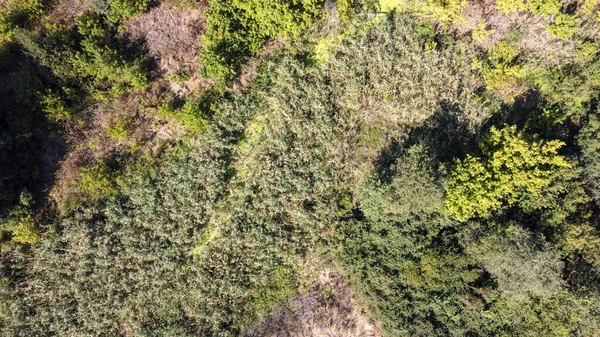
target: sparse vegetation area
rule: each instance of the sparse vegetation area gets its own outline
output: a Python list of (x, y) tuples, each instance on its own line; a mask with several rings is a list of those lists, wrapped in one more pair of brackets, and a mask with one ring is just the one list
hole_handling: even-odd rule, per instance
[(595, 336), (600, 334), (600, 123), (598, 108), (600, 85), (600, 13), (598, 2), (527, 1), (301, 0), (226, 0), (152, 2), (144, 0), (9, 0), (0, 6), (0, 323), (1, 336)]

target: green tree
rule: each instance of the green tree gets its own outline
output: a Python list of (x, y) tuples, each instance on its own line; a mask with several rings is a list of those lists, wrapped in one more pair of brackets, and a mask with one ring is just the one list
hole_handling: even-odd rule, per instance
[(514, 126), (507, 126), (499, 130), (493, 127), (480, 145), (482, 157), (467, 156), (464, 160), (457, 160), (453, 169), (448, 183), (446, 187), (447, 192), (445, 206), (447, 212), (462, 221), (478, 216), (486, 216), (490, 210), (495, 210), (505, 202), (509, 205), (515, 204), (525, 195), (537, 195), (551, 183), (550, 178), (553, 170), (563, 167), (570, 167), (569, 163), (556, 152), (565, 144), (558, 140), (544, 141), (529, 137), (529, 139)]

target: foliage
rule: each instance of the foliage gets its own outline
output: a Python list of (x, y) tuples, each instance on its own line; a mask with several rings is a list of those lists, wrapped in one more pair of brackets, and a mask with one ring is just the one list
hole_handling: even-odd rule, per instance
[[(147, 9), (148, 1), (91, 0), (90, 11), (63, 26), (53, 22), (64, 14), (61, 7), (39, 22), (26, 20), (9, 29), (18, 47), (9, 51), (14, 58), (0, 74), (0, 334), (14, 336), (238, 336), (260, 316), (267, 320), (283, 313), (282, 306), (307, 301), (305, 275), (323, 267), (341, 268), (370, 316), (387, 336), (596, 336), (600, 331), (600, 244), (596, 184), (598, 75), (597, 24), (583, 16), (568, 41), (553, 40), (544, 48), (520, 41), (521, 26), (506, 33), (487, 56), (476, 41), (487, 39), (486, 20), (479, 23), (470, 38), (461, 25), (465, 1), (428, 1), (214, 0), (206, 13), (208, 28), (202, 58), (204, 72), (219, 79), (213, 89), (179, 98), (167, 84), (188, 79), (194, 66), (165, 77), (145, 65), (143, 44), (117, 24)], [(518, 7), (525, 24), (554, 20), (577, 9), (553, 0), (496, 3), (508, 12)], [(249, 57), (256, 55), (257, 73), (250, 85), (225, 87)], [(135, 108), (136, 114), (117, 109), (109, 116), (98, 101), (110, 93), (115, 107)], [(269, 39), (279, 38), (278, 52), (255, 55)], [(68, 153), (56, 149), (46, 131), (63, 135)], [(324, 287), (318, 300), (329, 306), (334, 292)], [(139, 139), (138, 126), (154, 133), (150, 138)], [(126, 140), (142, 151), (122, 152)], [(54, 168), (59, 167), (55, 189), (43, 182), (54, 180)], [(378, 5), (387, 15), (374, 14)], [(158, 114), (145, 114), (159, 105)], [(564, 59), (547, 57), (551, 51)]]
[(578, 140), (578, 144), (581, 149), (581, 161), (585, 176), (586, 176), (586, 186), (589, 190), (592, 197), (598, 206), (600, 203), (600, 142), (597, 140), (600, 139), (600, 120), (596, 114), (591, 114), (579, 133)]
[(110, 21), (114, 22), (118, 22), (122, 21), (126, 19), (132, 18), (142, 13), (147, 10), (150, 2), (149, 0), (110, 0), (110, 12), (107, 17)]
[(0, 46), (12, 40), (14, 28), (21, 27), (39, 18), (43, 13), (43, 8), (42, 3), (38, 0), (12, 0), (14, 1), (9, 1), (7, 6), (6, 11), (0, 11)]
[(507, 42), (501, 40), (494, 48), (487, 58), (483, 61), (475, 60), (473, 65), (475, 69), (481, 70), (486, 87), (492, 91), (499, 91), (515, 85), (519, 79), (524, 78), (524, 71), (522, 65), (517, 62), (518, 50)]
[(73, 44), (71, 39), (60, 34), (48, 36), (43, 36), (37, 32), (34, 32), (23, 29), (16, 29), (14, 34), (15, 41), (19, 43), (25, 54), (31, 57), (42, 66), (48, 68), (57, 80), (64, 82), (70, 82), (77, 78), (77, 74), (73, 69), (72, 63), (70, 61), (74, 56), (75, 53), (72, 47)]
[(39, 239), (39, 234), (35, 227), (35, 224), (31, 216), (27, 216), (21, 220), (16, 227), (12, 232), (12, 241), (17, 243), (24, 244), (28, 244), (32, 245), (36, 244)]
[(472, 34), (473, 40), (480, 43), (484, 41), (488, 36), (492, 34), (493, 31), (491, 30), (486, 29), (488, 23), (484, 20), (477, 24), (472, 32)]
[[(562, 123), (567, 118), (572, 115), (581, 115), (587, 109), (588, 103), (595, 96), (595, 90), (592, 82), (594, 77), (587, 71), (579, 66), (566, 66), (561, 68), (557, 67), (532, 74), (532, 78), (536, 87), (543, 95), (546, 101), (550, 104), (560, 108), (560, 115), (562, 118), (557, 119)], [(593, 67), (595, 63), (592, 63), (588, 66)]]
[(592, 61), (598, 52), (598, 47), (592, 42), (586, 41), (580, 45), (576, 53), (575, 57), (576, 61), (577, 61), (583, 64), (590, 63), (588, 62)]
[(199, 103), (190, 101), (185, 103), (185, 104), (178, 113), (176, 118), (188, 129), (193, 132), (198, 132), (203, 130), (207, 128), (208, 122), (205, 113)]
[(463, 0), (432, 0), (422, 1), (400, 0), (379, 0), (379, 7), (382, 12), (389, 12), (393, 10), (400, 12), (413, 12), (413, 11), (422, 16), (432, 20), (437, 21), (445, 25), (461, 25), (466, 23), (466, 19), (462, 15), (462, 9), (466, 4), (467, 2)]
[(112, 125), (107, 130), (107, 135), (117, 141), (122, 141), (126, 139), (129, 135), (127, 128), (131, 121), (130, 118), (116, 117), (113, 121)]
[[(477, 78), (467, 63), (474, 51), (449, 44), (435, 49), (424, 59), (421, 54), (427, 38), (420, 34), (424, 28), (407, 17), (391, 17), (366, 29), (362, 22), (354, 25), (324, 67), (315, 67), (294, 50), (282, 51), (281, 57), (262, 66), (268, 73), (258, 75), (262, 82), (247, 93), (232, 94), (219, 100), (192, 100), (190, 104), (211, 115), (208, 125), (187, 142), (181, 142), (156, 160), (114, 172), (107, 165), (84, 170), (76, 182), (83, 202), (60, 218), (56, 235), (43, 237), (36, 245), (36, 251), (28, 270), (28, 290), (23, 299), (25, 312), (35, 312), (27, 323), (15, 321), (22, 335), (119, 335), (123, 329), (141, 335), (212, 336), (237, 335), (249, 319), (268, 311), (271, 304), (292, 295), (301, 257), (318, 247), (340, 216), (348, 214), (353, 204), (351, 191), (353, 166), (366, 165), (376, 159), (352, 158), (360, 137), (355, 125), (364, 120), (376, 120), (383, 109), (399, 121), (384, 124), (387, 130), (398, 130), (398, 123), (414, 125), (432, 116), (444, 101), (454, 101), (462, 116), (478, 116), (486, 108), (471, 101), (470, 96), (477, 87)], [(409, 164), (398, 163), (399, 171), (426, 166), (424, 151), (415, 149), (414, 161)], [(435, 188), (435, 202), (417, 209), (422, 213), (434, 208), (442, 211), (441, 188), (427, 184), (427, 191)], [(423, 266), (426, 273), (434, 274), (429, 265), (438, 266), (433, 258)], [(382, 105), (380, 100), (386, 92), (393, 96)], [(302, 55), (310, 55), (313, 46), (307, 45)], [(433, 85), (444, 82), (455, 90)], [(161, 109), (166, 113), (180, 114), (174, 109)], [(282, 276), (276, 283), (271, 276), (278, 273)], [(448, 269), (454, 255), (441, 268)], [(412, 84), (414, 91), (399, 90)], [(422, 68), (410, 67), (421, 60)], [(390, 208), (395, 213), (408, 210)]]
[(91, 199), (98, 199), (112, 195), (116, 193), (115, 183), (113, 179), (113, 173), (107, 165), (103, 163), (99, 163), (83, 168), (79, 173), (77, 179), (72, 182), (79, 190)]
[(527, 0), (529, 1), (521, 0), (496, 0), (496, 9), (506, 14), (513, 12), (525, 12), (527, 11), (535, 14), (539, 14), (547, 17), (548, 16), (558, 15), (562, 6), (561, 0)]
[[(281, 304), (296, 294), (297, 284), (296, 279), (297, 275), (294, 275), (294, 270), (288, 269), (282, 266), (278, 266), (274, 271), (272, 278), (269, 279), (265, 285), (258, 286), (253, 289), (252, 299), (246, 304), (249, 312), (269, 312), (276, 304)], [(254, 319), (257, 317), (248, 317), (247, 319)]]
[(482, 154), (482, 158), (473, 157), (469, 155), (462, 161), (456, 162), (446, 189), (447, 194), (445, 207), (448, 213), (463, 221), (476, 216), (486, 216), (490, 210), (495, 210), (505, 202), (509, 205), (519, 202), (523, 196), (530, 195), (537, 196), (543, 189), (549, 185), (552, 171), (557, 168), (571, 166), (556, 152), (565, 144), (557, 140), (549, 141), (542, 141), (534, 139), (527, 139), (525, 135), (517, 131), (516, 126), (507, 126), (499, 130), (493, 127), (480, 145)]
[[(12, 237), (17, 236), (17, 240), (14, 242), (20, 242), (19, 237), (27, 238), (27, 235), (18, 235), (20, 231), (22, 234), (27, 234), (28, 229), (33, 229), (32, 210), (33, 203), (32, 196), (26, 189), (19, 195), (19, 202), (9, 210), (8, 214), (0, 219), (0, 226), (1, 242), (4, 243), (7, 239), (11, 239)], [(19, 232), (15, 235), (17, 228)]]
[(398, 222), (403, 222), (418, 214), (429, 214), (443, 211), (443, 196), (440, 189), (433, 180), (434, 174), (430, 167), (431, 163), (425, 150), (422, 146), (412, 146), (407, 152), (405, 156), (397, 161), (393, 168), (393, 172), (396, 172), (394, 178), (390, 183), (375, 187), (379, 184), (368, 184), (362, 192), (361, 209), (367, 218), (378, 221), (392, 220)]
[(498, 287), (502, 291), (504, 296), (509, 296), (511, 300), (521, 302), (533, 298), (549, 299), (556, 295), (556, 292), (560, 290), (564, 284), (561, 273), (564, 267), (558, 252), (549, 247), (544, 241), (540, 242), (530, 233), (518, 226), (509, 225), (499, 233), (481, 238), (478, 244), (469, 247), (469, 253), (484, 265), (485, 269), (495, 277)]
[(78, 72), (85, 76), (90, 76), (98, 83), (104, 81), (108, 81), (114, 85), (129, 85), (137, 89), (143, 88), (148, 84), (148, 80), (140, 60), (132, 62), (127, 60), (114, 49), (107, 46), (102, 46), (95, 42), (89, 39), (84, 39), (81, 43), (82, 51), (77, 53), (71, 62), (72, 62)]
[(105, 37), (107, 29), (102, 15), (93, 12), (85, 14), (78, 16), (75, 20), (79, 33), (84, 36), (96, 38)]
[[(380, 210), (397, 207), (397, 200), (392, 195), (410, 195), (416, 200), (430, 200), (433, 195), (437, 195), (437, 203), (443, 202), (441, 188), (437, 186), (437, 193), (432, 194), (429, 188), (421, 188), (426, 180), (432, 187), (440, 184), (426, 168), (414, 166), (412, 170), (399, 170), (392, 180), (404, 182), (419, 176), (421, 184), (398, 184), (399, 191), (392, 190), (375, 198), (365, 198), (359, 207), (365, 209), (364, 219), (351, 219), (339, 224), (337, 238), (337, 254), (346, 272), (366, 300), (370, 310), (379, 319), (386, 336), (442, 336), (465, 335), (477, 336), (506, 335), (534, 336), (541, 331), (548, 336), (582, 335), (578, 331), (594, 328), (593, 323), (588, 327), (584, 321), (591, 318), (590, 306), (571, 296), (562, 277), (563, 263), (558, 252), (541, 238), (516, 225), (508, 226), (500, 230), (498, 224), (476, 224), (461, 226), (446, 217), (441, 208), (426, 209), (419, 212), (405, 212), (403, 218)], [(415, 153), (407, 153), (398, 159), (399, 163), (413, 160)], [(380, 190), (378, 185), (366, 186), (362, 189), (367, 191)]]
[(232, 1), (224, 0), (214, 0), (205, 14), (208, 30), (204, 36), (204, 50), (201, 57), (201, 62), (206, 75), (220, 80), (227, 81), (231, 80), (240, 64), (246, 58), (259, 50), (268, 39), (297, 35), (313, 21), (320, 14), (322, 0), (296, 0), (292, 1), (274, 0), (265, 1), (253, 0), (248, 1), (236, 0)]
[(46, 115), (48, 119), (57, 122), (68, 120), (73, 116), (69, 108), (66, 104), (64, 99), (58, 94), (53, 92), (52, 90), (48, 90), (46, 94), (42, 98), (42, 108)]
[(584, 225), (582, 226), (575, 226), (571, 228), (567, 235), (565, 242), (565, 251), (571, 254), (581, 254), (587, 262), (596, 267), (596, 269), (600, 268), (600, 236), (595, 228), (589, 225)]
[(572, 37), (575, 32), (577, 24), (578, 18), (574, 15), (570, 15), (562, 13), (556, 15), (555, 21), (547, 27), (547, 29), (551, 36), (562, 39), (566, 39)]

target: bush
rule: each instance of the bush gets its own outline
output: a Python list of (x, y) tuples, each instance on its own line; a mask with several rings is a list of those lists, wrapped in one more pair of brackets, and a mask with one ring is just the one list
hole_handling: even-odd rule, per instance
[(598, 206), (600, 203), (600, 122), (600, 118), (595, 114), (590, 114), (586, 122), (581, 129), (578, 138), (578, 144), (581, 150), (581, 155), (580, 159), (586, 178), (588, 188), (592, 197)]
[(551, 36), (561, 39), (567, 39), (572, 37), (575, 32), (577, 26), (578, 20), (577, 16), (561, 13), (556, 16), (556, 17), (554, 22), (547, 27), (547, 29)]
[(558, 15), (562, 5), (561, 1), (557, 0), (527, 0), (529, 1), (521, 0), (496, 0), (496, 9), (506, 14), (513, 12), (524, 12), (528, 11), (532, 13), (541, 15), (546, 16)]
[(137, 89), (141, 89), (148, 85), (148, 80), (142, 64), (140, 60), (132, 61), (127, 60), (115, 50), (107, 46), (103, 46), (92, 40), (86, 38), (81, 43), (82, 51), (77, 53), (71, 61), (76, 68), (78, 72), (85, 76), (92, 77), (96, 83), (100, 83), (104, 81), (108, 81), (114, 85), (122, 84), (131, 86)]
[(593, 60), (596, 55), (597, 55), (598, 51), (598, 47), (592, 42), (586, 41), (581, 44), (577, 49), (576, 53), (575, 54), (575, 60), (580, 63), (582, 64), (586, 64)]
[(12, 233), (12, 241), (16, 243), (33, 245), (36, 244), (39, 239), (39, 235), (36, 229), (35, 224), (31, 216), (27, 216), (21, 220), (17, 226)]
[(430, 0), (424, 1), (402, 0), (379, 0), (379, 7), (382, 12), (388, 12), (395, 10), (401, 13), (408, 12), (413, 12), (428, 19), (442, 23), (444, 25), (462, 25), (466, 23), (466, 19), (462, 15), (462, 9), (466, 4), (467, 2), (463, 0)]
[(296, 0), (292, 1), (276, 0), (263, 1), (259, 0), (240, 1), (214, 0), (205, 13), (208, 29), (204, 37), (204, 50), (201, 56), (202, 67), (206, 75), (223, 81), (231, 80), (237, 69), (246, 58), (259, 50), (268, 39), (297, 35), (305, 28), (309, 26), (320, 13), (322, 0)]
[(111, 138), (119, 142), (124, 141), (129, 135), (129, 131), (128, 133), (127, 127), (131, 122), (131, 118), (123, 117), (116, 117), (113, 121), (112, 125), (107, 129), (107, 135)]
[(107, 28), (105, 24), (103, 16), (97, 13), (92, 12), (82, 15), (78, 16), (75, 20), (79, 33), (83, 35), (83, 36), (97, 38), (105, 37), (107, 32)]
[(101, 163), (82, 168), (77, 177), (78, 178), (71, 183), (82, 193), (87, 197), (93, 200), (111, 196), (117, 192), (114, 178), (114, 174), (106, 164)]
[(488, 23), (484, 20), (477, 24), (472, 32), (472, 37), (475, 42), (479, 42), (480, 43), (484, 41), (488, 36), (492, 34), (493, 31), (491, 30), (486, 29)]
[(72, 116), (72, 114), (64, 99), (58, 94), (53, 92), (52, 90), (48, 89), (45, 95), (42, 96), (42, 108), (48, 119), (55, 122), (59, 122), (69, 120)]
[(495, 91), (500, 91), (509, 88), (517, 83), (518, 80), (524, 77), (524, 71), (522, 65), (519, 64), (517, 58), (518, 50), (505, 41), (502, 41), (497, 44), (489, 55), (483, 62), (476, 60), (473, 67), (482, 71), (483, 79), (488, 90)]
[(132, 18), (146, 11), (148, 8), (150, 0), (110, 0), (110, 11), (107, 18), (114, 23), (122, 22), (123, 20)]

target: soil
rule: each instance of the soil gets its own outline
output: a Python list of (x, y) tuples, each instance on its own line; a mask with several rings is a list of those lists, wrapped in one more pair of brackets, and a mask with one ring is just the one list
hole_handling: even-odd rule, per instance
[(245, 331), (243, 336), (250, 337), (366, 337), (381, 337), (380, 328), (367, 317), (358, 298), (351, 288), (342, 278), (338, 272), (326, 270), (322, 272), (313, 287), (305, 294), (301, 294), (290, 300), (284, 308), (265, 317)]

